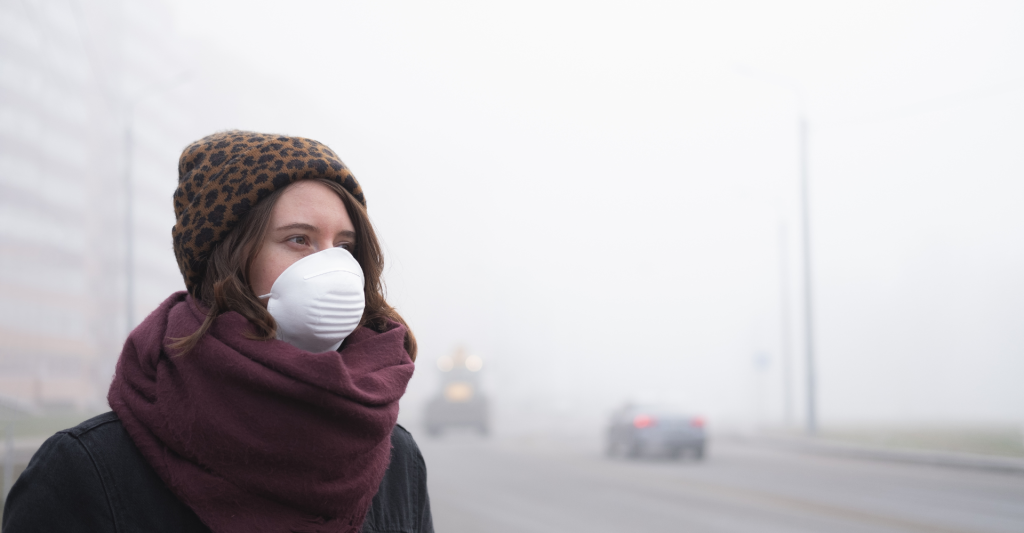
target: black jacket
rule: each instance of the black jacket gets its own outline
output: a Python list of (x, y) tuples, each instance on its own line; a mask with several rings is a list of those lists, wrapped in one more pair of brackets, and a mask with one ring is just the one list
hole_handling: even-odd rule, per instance
[[(207, 533), (211, 532), (189, 508), (175, 497), (140, 453), (114, 413), (110, 412), (86, 421), (74, 428), (59, 432), (45, 442), (36, 453), (11, 490), (4, 507), (2, 533), (44, 532), (135, 533)], [(391, 435), (392, 446), (390, 463), (364, 523), (362, 532), (399, 533), (433, 533), (433, 527), (427, 490), (425, 463), (412, 436), (402, 426), (395, 426)]]

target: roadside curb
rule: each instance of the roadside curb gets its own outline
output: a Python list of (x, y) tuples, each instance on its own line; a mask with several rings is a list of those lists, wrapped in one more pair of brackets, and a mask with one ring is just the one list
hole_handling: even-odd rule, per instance
[(1024, 459), (958, 452), (899, 449), (812, 439), (805, 437), (789, 437), (765, 435), (746, 435), (730, 434), (717, 437), (725, 440), (750, 445), (803, 453), (883, 461), (969, 469), (1024, 475)]

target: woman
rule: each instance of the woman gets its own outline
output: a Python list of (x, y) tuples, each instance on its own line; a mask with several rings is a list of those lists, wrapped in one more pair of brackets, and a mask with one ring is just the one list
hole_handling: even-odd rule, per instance
[(35, 455), (9, 495), (4, 508), (3, 531), (174, 532), (293, 532), (432, 531), (424, 462), (410, 434), (397, 425), (398, 402), (413, 371), (417, 342), (400, 315), (385, 302), (381, 286), (382, 253), (365, 210), (365, 198), (355, 178), (328, 147), (309, 139), (233, 131), (211, 135), (187, 147), (181, 156), (174, 205), (177, 221), (172, 231), (174, 251), (188, 291), (173, 294), (136, 328), (125, 343), (108, 396), (112, 411), (52, 436)]

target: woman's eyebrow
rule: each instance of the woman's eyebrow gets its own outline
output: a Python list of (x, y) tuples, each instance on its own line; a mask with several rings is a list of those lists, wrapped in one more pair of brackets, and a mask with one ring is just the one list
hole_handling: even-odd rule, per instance
[(319, 232), (319, 228), (313, 225), (306, 223), (293, 223), (287, 225), (276, 228), (275, 231), (280, 231), (298, 229), (304, 230), (312, 232)]
[(336, 236), (346, 237), (349, 238), (353, 238), (353, 240), (356, 236), (356, 233), (354, 231), (346, 230), (342, 230), (337, 233)]

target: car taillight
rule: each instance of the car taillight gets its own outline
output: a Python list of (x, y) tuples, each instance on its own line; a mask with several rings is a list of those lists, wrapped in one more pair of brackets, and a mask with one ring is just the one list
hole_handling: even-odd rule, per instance
[(705, 423), (704, 419), (700, 417), (695, 417), (691, 419), (691, 425), (694, 427), (700, 428), (704, 427)]
[(634, 418), (633, 423), (634, 427), (639, 428), (645, 428), (653, 426), (656, 424), (656, 420), (654, 418), (647, 415), (638, 415)]

